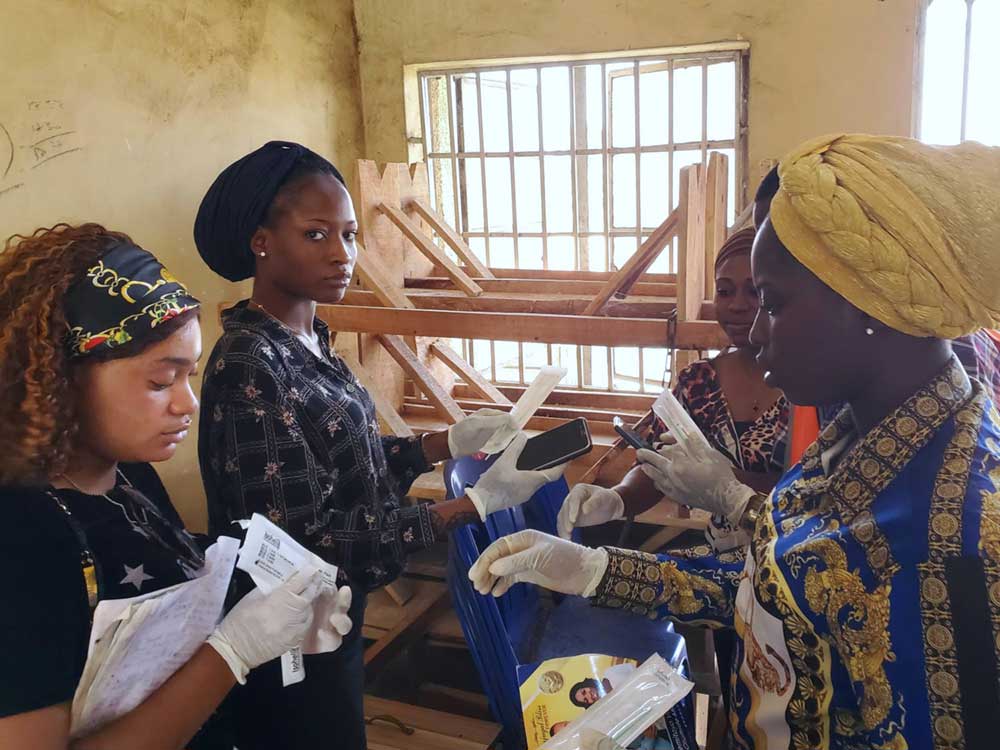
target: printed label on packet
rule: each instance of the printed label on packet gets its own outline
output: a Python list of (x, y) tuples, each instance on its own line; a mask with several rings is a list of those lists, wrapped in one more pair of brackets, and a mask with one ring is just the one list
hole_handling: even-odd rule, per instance
[[(255, 513), (246, 527), (246, 535), (237, 560), (236, 567), (248, 573), (256, 585), (267, 594), (300, 570), (309, 571), (318, 569), (326, 585), (337, 590), (337, 568), (303, 547), (284, 531), (263, 516)], [(283, 686), (294, 684), (306, 679), (301, 649), (297, 648), (282, 655), (281, 660)]]

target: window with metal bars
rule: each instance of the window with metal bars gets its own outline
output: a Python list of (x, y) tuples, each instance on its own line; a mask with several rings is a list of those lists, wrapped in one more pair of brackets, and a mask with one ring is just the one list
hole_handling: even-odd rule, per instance
[[(424, 152), (434, 207), (463, 235), (469, 245), (490, 267), (571, 271), (613, 271), (620, 267), (677, 205), (679, 172), (686, 165), (704, 163), (715, 150), (729, 156), (729, 220), (745, 201), (747, 44), (735, 43), (652, 54), (499, 65), (421, 71), (419, 78)], [(559, 364), (569, 370), (562, 387), (658, 393), (670, 376), (670, 353), (667, 349), (557, 345), (469, 340), (460, 343), (467, 360), (497, 383), (525, 384), (543, 364)], [(665, 250), (649, 272), (673, 273), (677, 246)]]
[(996, 43), (1000, 32), (1000, 0), (924, 0), (921, 97), (920, 102), (919, 137), (926, 142), (937, 144), (954, 144), (964, 140), (975, 140), (989, 145), (1000, 146), (1000, 99), (997, 95), (997, 76), (1000, 71), (1000, 46)]

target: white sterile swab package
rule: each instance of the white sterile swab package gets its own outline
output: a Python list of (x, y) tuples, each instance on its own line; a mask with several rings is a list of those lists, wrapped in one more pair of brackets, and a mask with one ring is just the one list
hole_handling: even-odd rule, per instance
[[(566, 368), (554, 366), (543, 366), (531, 384), (524, 392), (510, 412), (516, 424), (518, 429), (523, 429), (534, 414), (565, 376), (567, 372)], [(486, 454), (494, 454), (504, 450), (513, 438), (515, 434), (508, 434), (498, 440), (491, 439), (481, 450)]]
[(695, 459), (712, 449), (706, 438), (687, 412), (669, 389), (664, 389), (652, 405), (653, 412), (666, 426), (670, 434), (691, 458)]
[(683, 677), (659, 655), (653, 654), (621, 685), (592, 705), (580, 716), (572, 721), (542, 746), (541, 750), (581, 750), (592, 745), (586, 740), (596, 735), (609, 738), (622, 747), (626, 747), (642, 734), (693, 689), (694, 684)]

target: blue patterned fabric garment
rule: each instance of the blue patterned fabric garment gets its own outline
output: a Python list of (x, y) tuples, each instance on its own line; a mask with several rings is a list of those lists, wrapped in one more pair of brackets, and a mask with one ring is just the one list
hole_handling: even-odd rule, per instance
[(1000, 418), (981, 384), (971, 383), (956, 358), (946, 369), (859, 441), (849, 412), (843, 412), (776, 487), (757, 522), (745, 566), (720, 562), (717, 558), (682, 559), (611, 549), (609, 568), (596, 594), (596, 604), (630, 609), (640, 615), (735, 628), (739, 635), (730, 719), (736, 747), (772, 750), (776, 748), (910, 749), (991, 747), (1000, 708)]

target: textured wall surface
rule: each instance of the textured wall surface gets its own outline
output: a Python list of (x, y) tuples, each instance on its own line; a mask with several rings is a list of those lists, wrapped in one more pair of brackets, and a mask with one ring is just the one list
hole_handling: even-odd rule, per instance
[[(0, 90), (0, 232), (4, 237), (61, 221), (93, 220), (128, 233), (154, 253), (206, 303), (203, 324), (206, 352), (218, 336), (217, 303), (245, 296), (247, 290), (214, 277), (196, 254), (192, 239), (193, 220), (202, 195), (220, 169), (237, 157), (272, 138), (301, 140), (352, 170), (363, 148), (351, 1), (343, 0), (50, 0), (4, 3), (0, 35), (3, 82)], [(184, 517), (195, 529), (204, 527), (204, 500), (192, 434), (174, 459), (158, 467)]]
[(473, 0), (355, 0), (368, 157), (379, 160), (405, 160), (406, 153), (401, 72), (406, 64), (476, 59), (587, 53), (663, 47), (740, 39), (750, 41), (750, 183), (758, 180), (760, 160), (777, 158), (801, 140), (839, 130), (910, 134), (917, 0), (665, 0)]

